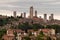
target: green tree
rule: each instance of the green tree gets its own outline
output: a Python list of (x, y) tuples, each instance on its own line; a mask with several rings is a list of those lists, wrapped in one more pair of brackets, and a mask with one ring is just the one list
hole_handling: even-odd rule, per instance
[(7, 29), (6, 31), (6, 29), (2, 29), (1, 31), (0, 29), (0, 40), (4, 34), (6, 34)]
[(39, 24), (33, 24), (33, 27), (31, 27), (35, 30), (41, 29), (45, 27), (44, 26)]
[(23, 40), (30, 40), (32, 39), (27, 36), (25, 36)]
[(8, 21), (5, 19), (0, 19), (0, 26), (2, 26), (6, 25)]
[(41, 31), (37, 37), (36, 36), (36, 40), (45, 40), (43, 39), (44, 35), (42, 31)]
[(18, 29), (20, 29), (27, 30), (32, 28), (27, 21), (26, 23), (20, 24), (18, 25)]
[(51, 38), (49, 37), (47, 37), (47, 40), (51, 40)]
[(33, 35), (32, 32), (29, 32), (29, 36), (32, 36)]
[(15, 31), (14, 33), (15, 37), (14, 36), (14, 40), (18, 40), (16, 38), (17, 37), (17, 33)]

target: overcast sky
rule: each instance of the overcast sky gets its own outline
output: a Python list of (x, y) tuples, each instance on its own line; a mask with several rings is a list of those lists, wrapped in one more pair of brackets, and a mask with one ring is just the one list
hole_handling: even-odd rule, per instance
[(32, 6), (34, 7), (35, 8), (33, 9), (38, 11), (38, 15), (43, 15), (45, 13), (49, 15), (50, 15), (52, 12), (55, 16), (54, 15), (55, 19), (60, 19), (60, 0), (0, 0), (0, 14), (5, 15), (10, 15), (8, 16), (12, 15), (12, 12), (16, 10), (18, 15), (22, 12), (27, 12), (25, 13), (29, 14), (29, 7)]

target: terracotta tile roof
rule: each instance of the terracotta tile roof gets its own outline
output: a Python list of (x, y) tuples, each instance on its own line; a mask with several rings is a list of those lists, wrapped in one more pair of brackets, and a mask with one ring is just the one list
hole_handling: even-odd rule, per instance
[(43, 32), (48, 33), (49, 31), (49, 29), (42, 29)]

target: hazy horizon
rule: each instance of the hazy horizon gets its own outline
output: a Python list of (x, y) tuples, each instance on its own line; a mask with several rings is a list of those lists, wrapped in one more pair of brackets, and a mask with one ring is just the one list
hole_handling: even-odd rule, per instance
[(29, 12), (30, 5), (31, 6), (33, 6), (35, 11), (36, 9), (38, 12), (38, 17), (39, 15), (42, 16), (40, 15), (44, 16), (42, 15), (46, 13), (48, 16), (52, 13), (54, 14), (54, 18), (57, 19), (59, 19), (60, 21), (60, 0), (0, 0), (0, 15), (6, 15), (11, 16), (13, 12), (13, 11), (17, 11), (17, 15), (20, 15), (21, 12), (26, 12), (28, 16)]

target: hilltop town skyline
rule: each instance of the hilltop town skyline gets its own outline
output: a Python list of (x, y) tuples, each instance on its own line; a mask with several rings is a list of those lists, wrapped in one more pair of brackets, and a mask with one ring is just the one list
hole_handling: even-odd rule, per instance
[[(26, 12), (14, 11), (9, 11), (7, 12), (12, 12), (8, 14), (7, 13), (6, 11), (8, 10), (2, 11), (4, 10), (1, 11), (4, 13), (6, 12), (6, 14), (2, 14), (0, 12), (0, 15), (5, 16), (14, 16), (14, 14), (17, 18), (17, 16), (21, 16), (21, 14), (24, 15), (24, 12), (27, 19), (28, 18), (30, 17), (28, 16), (37, 16), (38, 18), (42, 17), (40, 18), (44, 18), (44, 14), (46, 14), (47, 17), (46, 17), (48, 21), (51, 14), (53, 15), (53, 19), (57, 19), (60, 20), (57, 18), (56, 17), (54, 13), (47, 14), (47, 13), (42, 14), (44, 13), (38, 13), (38, 9), (37, 11), (33, 6), (30, 6), (28, 14), (27, 12)], [(15, 12), (15, 14), (13, 13)], [(31, 7), (32, 7), (32, 8), (31, 9)], [(31, 14), (30, 15), (30, 13), (31, 13)], [(24, 17), (25, 16), (23, 16), (23, 17)]]
[(0, 40), (60, 40), (60, 0), (0, 0)]
[(36, 9), (38, 12), (38, 17), (40, 15), (44, 16), (42, 15), (45, 14), (45, 13), (49, 15), (52, 13), (54, 14), (54, 18), (56, 19), (60, 19), (60, 0), (0, 0), (0, 14), (2, 15), (6, 15), (11, 16), (13, 12), (13, 11), (17, 11), (17, 14), (20, 14), (22, 12), (26, 12), (28, 16), (29, 12), (29, 7), (31, 6), (35, 7), (33, 8)]
[[(26, 15), (28, 13), (24, 12), (20, 14), (20, 16), (17, 16), (17, 11), (13, 11), (13, 16), (9, 17), (8, 16), (2, 16), (2, 15), (0, 15), (0, 28), (1, 28), (0, 34), (2, 34), (0, 35), (1, 36), (0, 38), (3, 40), (25, 40), (26, 39), (26, 40), (40, 40), (41, 39), (41, 40), (56, 40), (60, 38), (58, 37), (58, 32), (60, 32), (60, 31), (58, 31), (58, 28), (60, 30), (60, 20), (56, 20), (56, 19), (54, 19), (54, 14), (50, 14), (50, 16), (49, 16), (49, 20), (47, 19), (47, 14), (43, 14), (44, 18), (41, 18), (41, 16), (39, 18), (37, 14), (38, 14), (37, 10), (35, 10), (33, 6), (32, 6), (29, 8), (29, 15), (28, 15), (28, 18), (26, 17), (27, 15)], [(57, 33), (57, 34), (56, 33)], [(2, 36), (1, 35), (2, 35)]]

